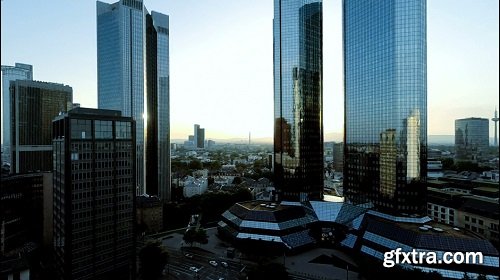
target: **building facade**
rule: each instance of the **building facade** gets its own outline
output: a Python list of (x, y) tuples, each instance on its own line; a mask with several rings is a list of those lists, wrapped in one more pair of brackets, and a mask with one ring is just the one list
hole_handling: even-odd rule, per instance
[(2, 77), (2, 118), (2, 141), (3, 145), (7, 147), (10, 146), (10, 130), (11, 126), (10, 117), (10, 81), (21, 80), (33, 80), (33, 66), (31, 65), (20, 63), (15, 63), (15, 66), (1, 65)]
[(135, 124), (131, 117), (122, 117), (119, 111), (77, 108), (55, 118), (53, 122), (53, 144), (54, 162), (53, 185), (53, 244), (56, 272), (59, 279), (129, 279), (135, 275), (135, 146)]
[(11, 135), (11, 173), (24, 173), (38, 171), (52, 171), (52, 147), (51, 143), (52, 139), (51, 130), (52, 119), (61, 113), (69, 110), (72, 106), (73, 94), (70, 86), (60, 84), (26, 80), (10, 81), (10, 91)]
[(323, 58), (322, 39), (322, 1), (300, 0), (287, 1), (275, 0), (274, 5), (273, 35), (274, 39), (274, 170), (278, 195), (278, 200), (292, 200), (296, 201), (319, 200), (323, 198), (323, 130), (322, 107), (322, 62)]
[(98, 69), (98, 107), (104, 109), (120, 110), (123, 115), (132, 117), (136, 122), (137, 129), (136, 134), (137, 175), (136, 179), (137, 194), (145, 193), (158, 196), (163, 200), (170, 200), (170, 133), (169, 110), (169, 20), (168, 16), (157, 12), (148, 12), (141, 0), (122, 0), (112, 4), (97, 1), (97, 47)]
[(425, 213), (425, 195), (427, 139), (426, 10), (426, 0), (410, 0), (371, 1), (345, 0), (343, 4), (345, 103), (345, 133), (344, 192), (348, 201), (352, 203), (372, 205), (383, 211), (403, 213)]
[(489, 120), (485, 118), (467, 118), (455, 120), (455, 159), (459, 161), (475, 161), (481, 159), (488, 154), (489, 142)]

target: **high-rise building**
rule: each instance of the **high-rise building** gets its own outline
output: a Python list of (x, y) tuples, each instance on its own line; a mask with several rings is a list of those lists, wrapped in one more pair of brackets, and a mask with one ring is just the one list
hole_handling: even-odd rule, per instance
[(459, 161), (475, 161), (482, 158), (488, 154), (489, 144), (489, 120), (485, 118), (467, 118), (455, 120), (455, 159)]
[(194, 135), (193, 139), (195, 147), (196, 148), (205, 148), (205, 129), (200, 127), (200, 125), (196, 124), (194, 126)]
[(51, 129), (52, 119), (62, 112), (65, 112), (72, 108), (73, 95), (71, 87), (66, 85), (53, 83), (27, 80), (16, 80), (10, 82), (11, 144), (10, 150), (11, 154), (11, 173), (24, 173), (34, 171), (52, 171), (52, 131)]
[(9, 66), (3, 65), (1, 66), (2, 76), (2, 117), (2, 141), (3, 145), (7, 147), (10, 146), (10, 130), (11, 126), (10, 119), (10, 93), (9, 89), (10, 85), (10, 81), (21, 80), (33, 80), (33, 66), (31, 65), (20, 63), (15, 63), (15, 66)]
[(345, 102), (345, 133), (344, 193), (348, 201), (355, 204), (373, 205), (377, 209), (385, 212), (404, 213), (425, 213), (425, 191), (427, 151), (427, 123), (426, 0), (395, 0), (381, 1), (359, 0), (344, 0), (343, 7)]
[(132, 116), (136, 122), (136, 161), (137, 175), (136, 180), (137, 194), (145, 193), (158, 196), (163, 200), (170, 200), (170, 135), (169, 112), (169, 20), (168, 16), (154, 11), (149, 13), (145, 7), (142, 0), (121, 0), (112, 4), (97, 1), (97, 48), (98, 70), (98, 107), (104, 109), (120, 110), (124, 116)]
[(323, 131), (322, 106), (322, 0), (294, 0), (288, 1), (274, 0), (274, 9), (273, 31), (274, 43), (274, 141), (274, 169), (279, 200), (285, 200), (302, 201), (323, 199)]
[(122, 117), (120, 111), (97, 109), (77, 108), (55, 118), (52, 125), (53, 135), (54, 169), (53, 174), (53, 219), (54, 223), (53, 244), (56, 272), (59, 279), (128, 279), (135, 274), (135, 163), (135, 123), (131, 117)]

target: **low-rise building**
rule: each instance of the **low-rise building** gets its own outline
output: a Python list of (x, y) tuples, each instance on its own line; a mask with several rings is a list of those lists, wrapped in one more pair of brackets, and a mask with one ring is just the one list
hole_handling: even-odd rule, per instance
[(163, 228), (163, 206), (161, 200), (155, 196), (150, 196), (145, 194), (137, 197), (136, 214), (137, 220), (137, 224), (142, 227), (146, 233), (155, 233), (161, 231)]

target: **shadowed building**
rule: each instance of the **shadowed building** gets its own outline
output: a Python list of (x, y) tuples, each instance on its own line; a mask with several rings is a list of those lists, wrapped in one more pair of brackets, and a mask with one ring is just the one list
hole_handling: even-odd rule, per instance
[(53, 126), (54, 171), (53, 176), (53, 218), (54, 224), (53, 245), (56, 273), (59, 279), (132, 279), (135, 274), (135, 159), (135, 124), (131, 117), (122, 117), (120, 111), (96, 109), (77, 108), (55, 118)]
[(275, 0), (273, 28), (274, 38), (274, 116), (275, 120), (274, 133), (274, 163), (275, 181), (278, 194), (278, 200), (291, 200), (296, 201), (319, 200), (323, 198), (323, 131), (322, 108), (322, 5), (321, 1), (300, 0), (287, 1)]
[(62, 112), (68, 111), (72, 106), (73, 95), (71, 86), (53, 83), (25, 80), (10, 81), (11, 143), (11, 173), (23, 173), (37, 171), (52, 171), (52, 132), (51, 128), (52, 120)]
[(489, 144), (489, 120), (485, 118), (467, 118), (455, 120), (455, 150), (456, 154), (455, 159), (459, 161), (464, 161), (468, 160), (475, 161), (481, 159), (488, 154)]
[(425, 190), (427, 153), (426, 24), (426, 0), (396, 0), (380, 1), (358, 0), (344, 0), (343, 7), (345, 102), (345, 133), (344, 193), (348, 201), (355, 204), (372, 205), (382, 211), (400, 213), (425, 213)]

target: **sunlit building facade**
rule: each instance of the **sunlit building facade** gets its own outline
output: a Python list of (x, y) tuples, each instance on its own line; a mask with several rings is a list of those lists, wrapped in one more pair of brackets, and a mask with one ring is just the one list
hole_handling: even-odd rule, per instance
[(296, 0), (290, 1), (274, 0), (274, 9), (273, 31), (274, 39), (274, 163), (275, 181), (279, 200), (305, 201), (310, 200), (320, 200), (323, 196), (323, 128), (322, 109), (322, 1), (313, 0)]
[(344, 192), (348, 201), (355, 204), (365, 204), (386, 212), (407, 213), (425, 213), (425, 191), (427, 151), (426, 24), (426, 0), (391, 0), (387, 1), (345, 0), (343, 6), (345, 101), (345, 142)]
[(97, 1), (97, 37), (98, 81), (98, 107), (104, 109), (120, 110), (124, 116), (132, 116), (136, 122), (136, 145), (137, 175), (136, 180), (137, 194), (157, 195), (163, 200), (170, 200), (170, 133), (169, 110), (169, 20), (168, 16), (154, 11), (149, 13), (141, 0), (122, 0), (112, 4)]

